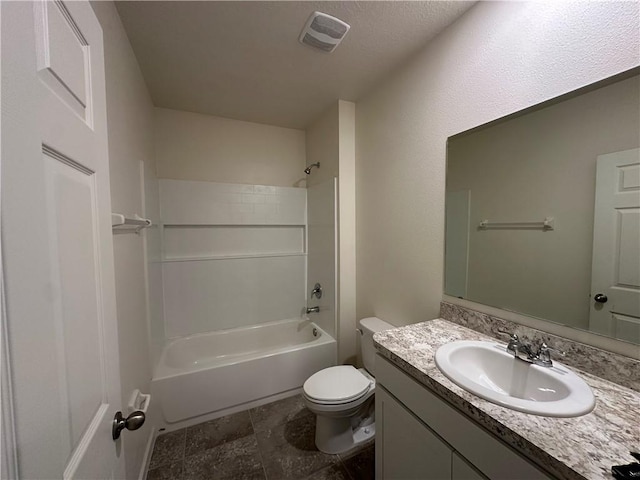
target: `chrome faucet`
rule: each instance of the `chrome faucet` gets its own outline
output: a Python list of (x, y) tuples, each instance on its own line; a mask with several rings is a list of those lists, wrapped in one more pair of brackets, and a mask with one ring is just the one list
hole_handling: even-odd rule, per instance
[(312, 307), (308, 307), (306, 308), (306, 312), (307, 314), (314, 313), (319, 313), (320, 309), (320, 307), (319, 306), (316, 306)]
[(510, 340), (507, 346), (507, 352), (513, 353), (514, 357), (525, 361), (533, 364), (536, 356), (533, 352), (530, 346), (525, 344), (520, 341), (519, 337), (515, 334), (510, 334)]
[(530, 345), (522, 343), (517, 335), (509, 333), (505, 331), (499, 331), (499, 333), (510, 335), (510, 340), (506, 348), (507, 352), (512, 353), (516, 359), (519, 359), (526, 362), (545, 367), (552, 367), (553, 365), (550, 352), (554, 352), (564, 356), (564, 352), (548, 346), (544, 341), (535, 353), (534, 352)]

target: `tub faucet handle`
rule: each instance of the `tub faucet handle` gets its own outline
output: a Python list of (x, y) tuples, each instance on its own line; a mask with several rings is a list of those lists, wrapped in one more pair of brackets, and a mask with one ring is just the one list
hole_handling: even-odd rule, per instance
[(314, 296), (318, 299), (322, 298), (322, 294), (323, 292), (322, 287), (320, 283), (316, 283), (314, 286), (313, 290), (311, 292), (310, 298), (313, 298)]
[(319, 313), (320, 309), (320, 307), (319, 306), (316, 306), (312, 307), (308, 307), (306, 308), (306, 312), (307, 314), (314, 313)]

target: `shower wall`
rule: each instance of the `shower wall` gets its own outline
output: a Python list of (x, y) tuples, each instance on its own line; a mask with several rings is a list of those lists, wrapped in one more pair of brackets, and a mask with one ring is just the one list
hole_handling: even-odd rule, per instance
[[(311, 186), (307, 190), (308, 235), (307, 274), (307, 306), (320, 306), (320, 313), (309, 315), (324, 331), (336, 338), (337, 300), (336, 296), (337, 288), (337, 223), (337, 197), (337, 178), (332, 178), (321, 183)], [(320, 299), (310, 298), (310, 292), (316, 283), (320, 283), (324, 293)]]
[(305, 305), (306, 237), (306, 190), (299, 188), (173, 180), (160, 180), (160, 201), (163, 226), (163, 248), (162, 271), (164, 286), (165, 334), (168, 339), (198, 333), (233, 328), (300, 316)]
[[(309, 175), (302, 173), (306, 165), (305, 131), (265, 125), (173, 110), (155, 108), (155, 152), (158, 167), (161, 227), (157, 232), (162, 245), (162, 255), (157, 264), (149, 263), (150, 270), (158, 265), (163, 294), (164, 317), (159, 321), (163, 308), (158, 308), (151, 331), (152, 338), (162, 345), (172, 338), (290, 318), (300, 318), (307, 306), (321, 306), (321, 312), (309, 317), (336, 338), (336, 188), (332, 173), (321, 168), (333, 171), (329, 159), (315, 159), (325, 163)], [(319, 302), (308, 298), (312, 286), (307, 281), (321, 282), (325, 293)]]

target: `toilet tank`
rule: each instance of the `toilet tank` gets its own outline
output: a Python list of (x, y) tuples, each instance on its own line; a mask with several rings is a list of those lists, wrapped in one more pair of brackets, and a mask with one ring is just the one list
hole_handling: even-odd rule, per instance
[(396, 327), (376, 317), (370, 317), (359, 320), (358, 325), (362, 333), (360, 345), (362, 358), (365, 369), (370, 373), (375, 376), (374, 367), (375, 349), (373, 341), (373, 334), (377, 332), (394, 328)]

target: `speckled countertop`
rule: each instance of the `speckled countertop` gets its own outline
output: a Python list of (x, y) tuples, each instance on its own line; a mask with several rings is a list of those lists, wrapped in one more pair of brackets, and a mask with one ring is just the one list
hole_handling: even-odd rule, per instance
[(610, 469), (612, 465), (631, 463), (634, 459), (629, 454), (629, 450), (640, 451), (640, 393), (590, 374), (573, 368), (591, 387), (596, 398), (596, 407), (590, 414), (573, 418), (554, 418), (532, 415), (505, 408), (480, 398), (457, 386), (442, 374), (435, 364), (434, 357), (435, 351), (443, 344), (459, 340), (481, 340), (504, 343), (488, 336), (442, 319), (437, 319), (374, 334), (377, 351), (405, 372), (455, 406), (462, 412), (555, 476), (562, 479), (612, 479)]

